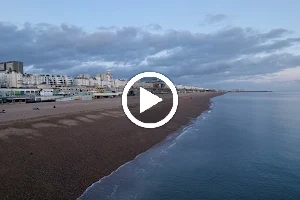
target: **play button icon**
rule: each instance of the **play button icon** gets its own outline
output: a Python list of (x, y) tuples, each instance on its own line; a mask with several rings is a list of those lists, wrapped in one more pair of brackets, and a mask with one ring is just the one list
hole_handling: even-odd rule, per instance
[(162, 101), (162, 98), (158, 97), (158, 96), (153, 94), (145, 89), (141, 87), (140, 88), (140, 113), (142, 113), (147, 110), (149, 109), (158, 103)]
[[(168, 122), (175, 114), (177, 109), (178, 103), (178, 96), (176, 88), (172, 82), (165, 76), (159, 73), (153, 72), (146, 72), (135, 75), (128, 83), (127, 83), (123, 91), (122, 98), (122, 105), (124, 112), (129, 119), (135, 124), (141, 127), (146, 128), (156, 128), (162, 126)], [(145, 123), (141, 121), (134, 117), (132, 113), (130, 111), (127, 104), (127, 96), (131, 87), (138, 81), (143, 78), (147, 77), (155, 78), (159, 79), (165, 83), (171, 91), (172, 93), (172, 107), (169, 113), (166, 117), (159, 121), (155, 123)], [(159, 103), (163, 101), (163, 99), (156, 95), (150, 92), (142, 87), (140, 87), (140, 114), (151, 108)]]

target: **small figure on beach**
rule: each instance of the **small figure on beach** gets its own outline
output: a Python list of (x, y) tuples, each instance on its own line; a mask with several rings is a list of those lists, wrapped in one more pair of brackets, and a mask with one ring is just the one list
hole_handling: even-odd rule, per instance
[(1, 113), (5, 113), (5, 110), (2, 110)]
[(56, 108), (55, 104), (53, 107), (54, 108)]
[(40, 108), (37, 107), (33, 108), (33, 110), (40, 110), (38, 109)]

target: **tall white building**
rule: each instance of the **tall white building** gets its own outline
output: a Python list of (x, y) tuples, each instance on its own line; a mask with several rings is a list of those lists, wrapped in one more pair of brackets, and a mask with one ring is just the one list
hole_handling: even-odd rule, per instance
[(0, 75), (0, 87), (6, 87), (6, 81), (7, 83), (6, 78), (6, 73), (5, 72), (1, 72)]
[(97, 79), (104, 81), (108, 81), (108, 78), (106, 74), (96, 74), (95, 78), (99, 78)]
[(74, 85), (83, 86), (88, 86), (93, 87), (98, 86), (111, 87), (115, 87), (114, 84), (114, 82), (112, 78), (111, 73), (109, 75), (107, 74), (96, 74), (96, 76), (92, 78), (91, 78), (89, 74), (81, 74), (76, 78), (74, 80)]
[(119, 88), (124, 88), (128, 82), (127, 80), (121, 79), (116, 79), (112, 82), (114, 82), (114, 87)]
[(83, 86), (90, 86), (90, 80), (85, 78), (75, 78), (74, 81), (74, 85)]
[(108, 85), (109, 88), (113, 87), (112, 82), (113, 78), (112, 80), (112, 73), (109, 71), (108, 70), (106, 74)]
[(42, 76), (35, 74), (24, 74), (23, 77), (23, 82), (24, 86), (31, 87), (36, 87), (38, 85), (42, 84), (44, 79), (43, 78)]
[(6, 88), (11, 88), (22, 87), (23, 85), (23, 75), (24, 74), (13, 71), (11, 72), (5, 72), (0, 73), (0, 86)]
[[(92, 78), (88, 78), (90, 79), (82, 78), (75, 78), (74, 81), (74, 85), (81, 86), (88, 86), (92, 87), (99, 86), (109, 86), (108, 81), (105, 81), (103, 80), (99, 77), (96, 77)], [(111, 85), (113, 85), (112, 83)]]
[(95, 77), (91, 78), (89, 74), (79, 74), (79, 76), (78, 77), (74, 79), (74, 85), (83, 86), (89, 86), (93, 87), (101, 85), (101, 78), (99, 77)]
[(98, 82), (96, 78), (90, 78), (89, 81), (89, 86), (94, 86), (92, 87), (98, 86)]

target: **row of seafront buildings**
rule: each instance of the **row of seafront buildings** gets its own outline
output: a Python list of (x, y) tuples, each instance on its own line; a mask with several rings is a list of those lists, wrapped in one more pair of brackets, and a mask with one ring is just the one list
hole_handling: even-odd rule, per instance
[(45, 88), (70, 87), (74, 86), (93, 87), (97, 86), (106, 87), (124, 87), (127, 81), (120, 79), (113, 80), (112, 75), (109, 71), (104, 74), (98, 74), (94, 77), (92, 77), (88, 74), (81, 74), (77, 77), (74, 77), (66, 75), (44, 74), (30, 74), (24, 73), (23, 66), (23, 62), (15, 61), (10, 61), (6, 62), (0, 62), (0, 88), (26, 88), (30, 87)]
[[(124, 88), (128, 81), (123, 79), (113, 79), (112, 73), (108, 72), (103, 74), (96, 74), (93, 78), (88, 74), (79, 74), (79, 76), (74, 78), (74, 77), (66, 75), (42, 74), (30, 74), (24, 73), (23, 66), (23, 62), (15, 61), (10, 61), (6, 62), (0, 62), (0, 87), (3, 88), (48, 88), (71, 87), (75, 86), (90, 87), (95, 87), (99, 86), (102, 87), (115, 88), (121, 90)], [(155, 81), (140, 81), (134, 85), (137, 87), (143, 87), (150, 88), (155, 87), (159, 84)], [(178, 90), (207, 90), (204, 88), (196, 87), (192, 86), (176, 85)], [(165, 86), (161, 85), (157, 87), (164, 87)]]
[[(114, 93), (122, 93), (123, 90), (128, 81), (123, 79), (114, 79), (110, 71), (102, 74), (97, 74), (93, 77), (88, 74), (80, 74), (76, 77), (65, 75), (43, 74), (30, 74), (24, 73), (23, 62), (15, 61), (11, 61), (7, 62), (0, 62), (0, 98), (15, 96), (34, 96), (34, 98), (51, 99), (56, 99), (59, 97), (64, 96), (64, 100), (68, 98), (71, 100), (78, 99), (88, 99), (87, 96), (94, 98), (103, 96), (103, 91), (106, 90), (105, 95), (111, 92), (110, 94)], [(160, 92), (168, 90), (167, 84), (157, 79), (140, 80), (133, 85), (133, 87), (137, 92), (139, 87), (147, 88)], [(207, 89), (196, 87), (180, 85), (176, 85), (178, 92), (201, 91), (206, 91)]]

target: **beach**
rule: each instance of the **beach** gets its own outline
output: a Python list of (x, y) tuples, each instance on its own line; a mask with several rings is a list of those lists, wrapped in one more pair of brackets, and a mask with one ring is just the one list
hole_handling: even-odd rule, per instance
[[(162, 141), (169, 135), (180, 129), (210, 107), (210, 99), (223, 93), (206, 92), (208, 93), (197, 93), (181, 94), (179, 98), (179, 105), (175, 116), (164, 126), (154, 129), (147, 129), (141, 128), (130, 122), (123, 112), (121, 105), (121, 98), (103, 99), (88, 101), (60, 102), (53, 102), (34, 104), (1, 105), (1, 109), (5, 109), (6, 113), (0, 115), (0, 158), (1, 162), (0, 169), (0, 199), (76, 199), (92, 184), (113, 171), (125, 163), (133, 159), (138, 155)], [(171, 100), (168, 96), (163, 102), (152, 108), (143, 115), (134, 115), (140, 119), (147, 122), (155, 121), (164, 117), (169, 111), (172, 104)], [(129, 97), (128, 101), (130, 109), (136, 114), (138, 110), (139, 97)], [(33, 110), (36, 106), (40, 110)]]

